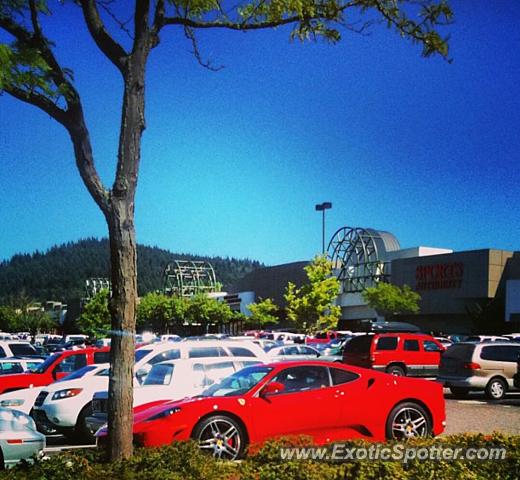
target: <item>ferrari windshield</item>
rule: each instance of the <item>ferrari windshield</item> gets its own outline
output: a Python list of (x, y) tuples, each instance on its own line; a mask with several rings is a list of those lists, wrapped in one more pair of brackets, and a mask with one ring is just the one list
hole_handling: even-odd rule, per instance
[(258, 365), (256, 366), (248, 367), (241, 370), (213, 385), (202, 393), (202, 396), (207, 397), (220, 397), (227, 396), (242, 395), (246, 393), (258, 384), (272, 369), (271, 367)]

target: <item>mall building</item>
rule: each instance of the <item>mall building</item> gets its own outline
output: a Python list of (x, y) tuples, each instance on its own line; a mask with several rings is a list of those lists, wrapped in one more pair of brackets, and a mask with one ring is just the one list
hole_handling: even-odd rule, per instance
[[(520, 331), (520, 251), (515, 252), (493, 249), (485, 249), (457, 252), (443, 248), (424, 247), (402, 248), (397, 238), (391, 233), (368, 228), (343, 227), (336, 231), (330, 240), (327, 252), (333, 264), (334, 273), (340, 281), (341, 290), (336, 303), (341, 306), (342, 315), (339, 328), (360, 330), (367, 321), (383, 320), (379, 313), (368, 306), (362, 296), (363, 289), (384, 281), (400, 286), (407, 285), (421, 295), (419, 314), (406, 314), (395, 316), (392, 320), (408, 322), (419, 326), (423, 332), (464, 333), (503, 333)], [(279, 306), (284, 306), (283, 294), (289, 280), (299, 286), (307, 280), (303, 267), (309, 262), (304, 261), (260, 269), (249, 274), (237, 284), (238, 291), (253, 291), (256, 298), (272, 298)]]

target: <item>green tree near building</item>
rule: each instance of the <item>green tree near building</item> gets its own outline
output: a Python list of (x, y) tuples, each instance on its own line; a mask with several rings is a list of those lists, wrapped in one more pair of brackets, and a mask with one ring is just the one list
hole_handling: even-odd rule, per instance
[(30, 333), (33, 344), (37, 334), (44, 332), (50, 332), (56, 329), (58, 326), (57, 322), (47, 313), (42, 310), (40, 303), (36, 302), (23, 291), (9, 299), (9, 305), (0, 307), (0, 330), (4, 331), (13, 332), (25, 331)]
[(93, 338), (99, 338), (106, 337), (109, 335), (111, 327), (111, 317), (109, 309), (109, 289), (102, 289), (85, 305), (83, 310), (76, 323), (78, 327), (83, 333), (88, 335)]
[(202, 332), (208, 331), (210, 325), (222, 325), (227, 324), (234, 319), (234, 313), (227, 303), (219, 301), (204, 294), (197, 294), (190, 298), (187, 308), (185, 317), (188, 323), (193, 325), (200, 324)]
[(169, 296), (159, 293), (152, 292), (141, 298), (137, 308), (137, 324), (141, 327), (151, 327), (154, 332), (159, 333), (174, 333), (176, 329), (182, 326), (186, 318), (189, 301), (184, 298), (173, 296)]
[(297, 327), (310, 333), (322, 330), (328, 330), (336, 328), (341, 312), (341, 308), (334, 303), (339, 293), (340, 285), (339, 280), (332, 274), (332, 263), (323, 255), (319, 255), (308, 265), (304, 269), (309, 281), (298, 288), (291, 282), (287, 285), (285, 294), (287, 318), (294, 322)]
[(39, 309), (35, 309), (31, 310), (26, 310), (21, 312), (16, 319), (16, 326), (13, 330), (30, 332), (32, 343), (34, 343), (37, 334), (45, 332), (52, 332), (58, 327), (58, 323), (47, 313)]
[(362, 294), (363, 298), (369, 306), (384, 316), (386, 320), (390, 321), (392, 317), (399, 314), (410, 313), (417, 314), (420, 310), (419, 303), (421, 298), (419, 294), (411, 289), (408, 285), (404, 285), (401, 289), (399, 286), (384, 282), (380, 282), (374, 287), (367, 287)]
[(254, 327), (261, 328), (278, 323), (279, 319), (276, 315), (280, 308), (269, 298), (267, 298), (249, 305), (248, 308), (251, 313), (251, 316), (247, 317), (247, 324)]

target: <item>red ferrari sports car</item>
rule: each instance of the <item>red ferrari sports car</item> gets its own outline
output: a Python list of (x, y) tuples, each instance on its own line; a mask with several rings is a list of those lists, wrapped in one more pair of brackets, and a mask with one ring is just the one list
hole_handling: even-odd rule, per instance
[[(445, 425), (445, 406), (442, 386), (436, 382), (395, 376), (357, 367), (322, 361), (300, 361), (251, 366), (243, 369), (213, 385), (200, 396), (140, 409), (134, 416), (134, 443), (143, 446), (161, 446), (179, 440), (195, 439), (202, 448), (221, 458), (236, 459), (242, 456), (248, 444), (259, 444), (268, 439), (289, 435), (309, 435), (318, 444), (357, 438), (380, 441), (418, 436), (422, 437), (441, 434)], [(106, 427), (97, 433), (98, 438), (107, 435)]]

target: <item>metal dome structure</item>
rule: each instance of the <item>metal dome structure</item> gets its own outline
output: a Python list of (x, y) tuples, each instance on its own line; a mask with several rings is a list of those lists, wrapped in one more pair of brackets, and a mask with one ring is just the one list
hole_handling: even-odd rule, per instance
[(208, 293), (217, 291), (217, 284), (215, 272), (210, 262), (185, 260), (174, 260), (174, 262), (167, 265), (164, 274), (164, 290), (165, 294), (187, 297), (200, 293)]
[(366, 288), (388, 279), (390, 262), (387, 253), (400, 250), (400, 244), (394, 235), (385, 231), (379, 231), (369, 228), (351, 227), (345, 226), (336, 231), (329, 243), (327, 251), (329, 259), (333, 262), (333, 270), (340, 281), (344, 293), (362, 292)]

